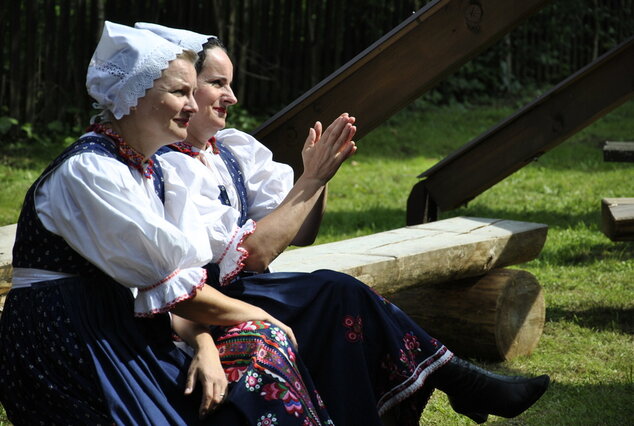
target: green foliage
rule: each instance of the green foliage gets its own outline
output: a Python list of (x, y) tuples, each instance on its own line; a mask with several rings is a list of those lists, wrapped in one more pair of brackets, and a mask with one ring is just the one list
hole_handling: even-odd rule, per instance
[(239, 104), (229, 107), (229, 113), (226, 127), (235, 128), (239, 129), (246, 132), (250, 132), (256, 128), (262, 121), (261, 117), (257, 117), (251, 114), (246, 110)]
[(19, 124), (18, 120), (14, 118), (6, 116), (0, 116), (0, 135), (4, 135), (8, 133), (14, 125), (15, 126)]

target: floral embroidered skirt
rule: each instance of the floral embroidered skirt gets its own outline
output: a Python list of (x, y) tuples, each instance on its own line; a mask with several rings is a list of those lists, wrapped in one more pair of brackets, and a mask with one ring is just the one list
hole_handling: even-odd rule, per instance
[(198, 407), (201, 401), (200, 393), (184, 396), (185, 383), (190, 357), (174, 345), (168, 315), (158, 315), (147, 320), (133, 317), (133, 301), (129, 290), (108, 280), (83, 280), (73, 278), (40, 283), (32, 287), (13, 290), (8, 295), (0, 323), (0, 399), (10, 419), (16, 426), (37, 424), (58, 425), (80, 424), (197, 425), (309, 425), (332, 424), (305, 370), (281, 330), (266, 323), (247, 323), (231, 328), (216, 328), (214, 333), (231, 386), (227, 401), (204, 420), (198, 419)]
[(259, 306), (292, 328), (298, 340), (300, 359), (309, 370), (313, 381), (334, 423), (339, 426), (352, 425), (381, 425), (380, 416), (389, 411), (398, 425), (418, 425), (421, 414), (433, 389), (425, 384), (430, 374), (450, 360), (453, 355), (445, 346), (430, 336), (402, 311), (363, 283), (350, 276), (333, 271), (321, 270), (310, 273), (271, 273), (240, 277), (225, 287), (216, 287), (225, 294)]

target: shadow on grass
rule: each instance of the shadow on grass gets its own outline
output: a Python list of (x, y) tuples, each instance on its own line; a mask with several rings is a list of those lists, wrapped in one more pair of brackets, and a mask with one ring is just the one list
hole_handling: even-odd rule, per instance
[(608, 331), (624, 333), (634, 335), (634, 308), (627, 308), (623, 309), (607, 307), (599, 307), (588, 309), (567, 309), (559, 307), (548, 307), (546, 313), (546, 320), (552, 322), (567, 322), (596, 331)]

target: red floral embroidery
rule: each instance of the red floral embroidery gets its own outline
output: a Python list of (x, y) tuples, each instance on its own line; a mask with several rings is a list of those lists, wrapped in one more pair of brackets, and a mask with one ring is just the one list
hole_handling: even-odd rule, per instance
[(232, 383), (235, 382), (239, 381), (245, 372), (247, 368), (246, 366), (240, 366), (236, 367), (226, 367), (225, 369), (225, 373), (227, 377), (227, 380)]
[(352, 343), (363, 341), (363, 333), (362, 320), (360, 316), (355, 317), (348, 315), (343, 318), (343, 325), (348, 329), (345, 334), (347, 340)]
[(284, 384), (277, 382), (266, 384), (262, 389), (261, 395), (267, 400), (282, 400), (286, 411), (296, 417), (298, 417), (304, 413), (304, 410), (301, 402), (290, 388)]

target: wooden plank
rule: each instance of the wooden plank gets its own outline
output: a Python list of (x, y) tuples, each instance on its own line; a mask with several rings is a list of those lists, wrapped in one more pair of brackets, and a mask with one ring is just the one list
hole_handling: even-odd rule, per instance
[[(562, 82), (542, 96), (447, 157), (420, 175), (423, 184), (439, 208), (444, 211), (459, 207), (517, 170), (533, 161), (577, 132), (634, 96), (634, 85), (631, 80), (634, 67), (634, 36)], [(420, 200), (419, 208), (423, 208), (424, 200)]]
[(634, 142), (616, 141), (606, 141), (602, 149), (603, 151), (604, 161), (609, 162), (634, 162)]
[(308, 272), (320, 269), (332, 269), (354, 276), (386, 296), (410, 286), (443, 282), (481, 275), (492, 269), (527, 262), (537, 257), (544, 245), (547, 234), (547, 226), (542, 224), (506, 220), (465, 217), (457, 217), (421, 225), (406, 227), (352, 239), (286, 251), (271, 264), (271, 271)]
[(604, 234), (613, 241), (634, 241), (634, 198), (604, 198), (602, 201), (602, 212), (601, 229)]
[(301, 151), (308, 129), (317, 119), (328, 124), (341, 112), (349, 112), (358, 119), (357, 141), (396, 112), (413, 101), (505, 34), (548, 2), (548, 0), (439, 0), (429, 3), (350, 61), (267, 121), (254, 131), (254, 135), (274, 152), (276, 160), (290, 164), (298, 175), (302, 170)]

